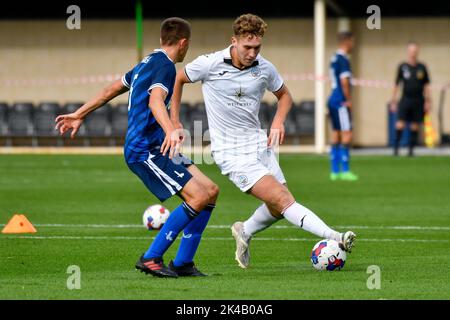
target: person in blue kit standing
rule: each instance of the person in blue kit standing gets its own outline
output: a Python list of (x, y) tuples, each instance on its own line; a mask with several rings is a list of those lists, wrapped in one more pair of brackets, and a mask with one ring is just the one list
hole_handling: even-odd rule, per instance
[[(61, 135), (70, 130), (73, 139), (87, 115), (122, 93), (129, 91), (128, 127), (124, 149), (125, 160), (130, 170), (138, 176), (146, 186), (160, 201), (164, 201), (174, 195), (178, 195), (184, 201), (171, 214), (149, 248), (137, 261), (136, 269), (157, 277), (204, 276), (195, 266), (193, 259), (199, 245), (202, 234), (208, 222), (218, 196), (218, 187), (195, 166), (190, 160), (178, 152), (183, 137), (174, 126), (168, 112), (168, 106), (172, 96), (176, 73), (175, 63), (183, 61), (189, 47), (191, 28), (189, 22), (181, 18), (173, 17), (162, 21), (160, 37), (161, 48), (155, 50), (122, 77), (107, 87), (73, 113), (57, 116), (55, 129), (59, 130)], [(163, 260), (164, 254), (182, 230), (183, 236), (175, 259), (166, 266)]]
[(352, 117), (351, 76), (352, 78), (351, 68), (348, 55), (352, 51), (354, 44), (354, 38), (352, 32), (346, 31), (338, 33), (338, 49), (331, 59), (330, 66), (330, 76), (332, 92), (328, 100), (328, 107), (332, 128), (330, 157), (331, 167), (330, 179), (333, 181), (340, 179), (341, 180), (354, 181), (358, 180), (358, 176), (353, 173), (350, 169), (350, 147), (352, 140)]

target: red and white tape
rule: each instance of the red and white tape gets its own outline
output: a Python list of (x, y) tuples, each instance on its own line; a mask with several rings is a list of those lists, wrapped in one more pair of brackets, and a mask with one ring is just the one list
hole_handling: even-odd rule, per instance
[[(35, 86), (42, 87), (49, 86), (72, 85), (82, 85), (104, 83), (110, 82), (121, 78), (123, 74), (109, 74), (105, 75), (97, 75), (74, 77), (68, 77), (48, 79), (10, 79), (0, 80), (0, 87), (31, 87)], [(352, 85), (361, 87), (389, 89), (394, 87), (394, 83), (390, 81), (374, 79), (368, 79), (352, 78)], [(293, 74), (287, 73), (282, 75), (285, 81), (329, 81), (329, 77), (325, 75), (316, 75), (313, 73), (307, 73)], [(436, 89), (438, 88), (450, 88), (450, 82), (446, 83), (440, 84), (432, 84), (432, 88)]]

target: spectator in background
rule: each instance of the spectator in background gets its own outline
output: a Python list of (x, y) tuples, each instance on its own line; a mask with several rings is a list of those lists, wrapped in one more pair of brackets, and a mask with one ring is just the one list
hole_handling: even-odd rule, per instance
[[(410, 123), (409, 156), (414, 156), (414, 148), (417, 143), (420, 125), (423, 121), (425, 113), (430, 112), (431, 108), (431, 101), (430, 78), (426, 66), (422, 63), (418, 62), (419, 46), (416, 42), (409, 42), (407, 46), (407, 61), (400, 64), (398, 68), (394, 89), (391, 101), (391, 112), (397, 112), (396, 132), (394, 146), (394, 155), (398, 156), (401, 137), (407, 122)], [(399, 90), (400, 82), (402, 85), (402, 95), (399, 103), (396, 97)]]

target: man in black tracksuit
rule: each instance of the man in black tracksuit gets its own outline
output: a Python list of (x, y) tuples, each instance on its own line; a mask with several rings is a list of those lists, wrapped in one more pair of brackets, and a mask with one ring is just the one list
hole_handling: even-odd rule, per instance
[[(401, 63), (398, 68), (395, 87), (393, 93), (393, 97), (391, 101), (391, 111), (397, 111), (396, 133), (394, 147), (394, 155), (397, 156), (402, 133), (407, 122), (409, 122), (411, 131), (409, 145), (409, 156), (413, 156), (413, 152), (414, 148), (417, 143), (419, 129), (424, 117), (424, 114), (430, 111), (431, 107), (431, 103), (430, 80), (426, 66), (417, 60), (419, 49), (418, 43), (410, 42), (407, 48), (407, 53), (408, 57), (406, 62)], [(400, 83), (402, 83), (402, 96), (399, 103), (396, 98)]]

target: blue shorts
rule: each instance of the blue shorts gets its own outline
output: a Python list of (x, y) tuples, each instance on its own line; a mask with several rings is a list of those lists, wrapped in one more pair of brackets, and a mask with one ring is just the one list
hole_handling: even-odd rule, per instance
[(329, 115), (331, 123), (333, 130), (340, 131), (351, 131), (352, 129), (352, 122), (351, 111), (346, 106), (332, 107), (329, 106)]
[(191, 173), (186, 169), (189, 165), (193, 164), (191, 160), (181, 155), (173, 159), (169, 158), (168, 153), (164, 157), (158, 150), (157, 152), (149, 153), (149, 156), (147, 160), (141, 162), (127, 163), (128, 167), (140, 178), (149, 191), (153, 194), (162, 202), (181, 191), (181, 190), (192, 177)]

